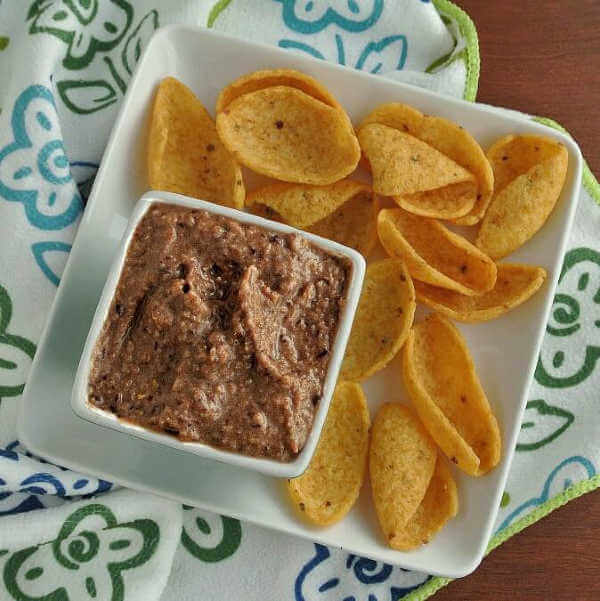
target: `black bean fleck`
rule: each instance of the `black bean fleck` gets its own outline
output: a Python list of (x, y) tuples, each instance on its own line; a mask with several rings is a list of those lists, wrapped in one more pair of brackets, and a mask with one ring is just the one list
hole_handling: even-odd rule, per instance
[(279, 120), (275, 122), (277, 129), (282, 129), (284, 125), (283, 121)]

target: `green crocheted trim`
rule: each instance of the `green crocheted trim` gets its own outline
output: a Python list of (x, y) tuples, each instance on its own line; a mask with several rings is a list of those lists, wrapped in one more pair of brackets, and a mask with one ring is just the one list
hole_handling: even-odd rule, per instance
[[(496, 534), (490, 541), (486, 551), (486, 555), (517, 533), (543, 518), (556, 509), (564, 505), (568, 502), (600, 487), (600, 474), (586, 480), (582, 481), (566, 489), (531, 512)], [(453, 579), (434, 577), (422, 586), (401, 599), (404, 601), (423, 601), (448, 584)]]
[(451, 18), (457, 23), (461, 34), (465, 40), (466, 46), (464, 50), (464, 55), (466, 66), (466, 81), (463, 96), (465, 100), (474, 101), (476, 97), (480, 70), (480, 58), (477, 32), (474, 24), (470, 17), (460, 8), (452, 2), (448, 0), (433, 0), (433, 4), (438, 12)]
[[(586, 161), (584, 159), (583, 174), (582, 181), (585, 188), (592, 198), (600, 205), (600, 185), (590, 169)], [(533, 120), (558, 130), (570, 136), (569, 132), (561, 125), (557, 122), (549, 118), (539, 117), (534, 117)]]
[(215, 21), (222, 11), (230, 4), (231, 0), (219, 0), (212, 8), (209, 14), (207, 21), (207, 27), (210, 28), (212, 27)]

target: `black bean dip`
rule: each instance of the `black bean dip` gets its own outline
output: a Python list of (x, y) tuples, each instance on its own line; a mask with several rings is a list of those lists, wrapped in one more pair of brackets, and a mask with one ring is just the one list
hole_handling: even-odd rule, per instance
[(141, 220), (131, 240), (114, 298), (93, 354), (89, 385), (89, 402), (123, 419), (191, 441), (197, 441), (249, 455), (290, 461), (301, 451), (309, 434), (323, 390), (324, 381), (352, 269), (348, 260), (331, 254), (298, 235), (278, 233), (199, 210), (155, 202)]

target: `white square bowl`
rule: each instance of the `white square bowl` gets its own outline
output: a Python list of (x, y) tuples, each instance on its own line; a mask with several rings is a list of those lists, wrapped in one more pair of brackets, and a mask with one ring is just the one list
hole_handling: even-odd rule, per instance
[[(360, 295), (365, 269), (365, 261), (361, 254), (336, 242), (245, 212), (177, 194), (157, 191), (153, 191), (145, 194), (136, 204), (110, 270), (92, 321), (75, 378), (71, 400), (72, 407), (77, 415), (99, 425), (199, 456), (281, 478), (297, 477), (305, 471), (314, 453), (330, 404)], [(112, 413), (93, 406), (88, 400), (88, 386), (92, 355), (106, 319), (119, 281), (131, 239), (139, 223), (150, 207), (157, 203), (165, 203), (204, 211), (263, 228), (268, 231), (286, 234), (297, 233), (330, 254), (347, 258), (351, 264), (351, 271), (344, 308), (340, 317), (323, 386), (323, 394), (315, 415), (313, 425), (303, 448), (296, 458), (288, 463), (266, 458), (254, 457), (221, 449), (197, 442), (180, 441), (177, 437), (149, 429), (131, 422), (120, 419)]]
[[(158, 31), (147, 47), (129, 87), (102, 162), (29, 375), (20, 409), (18, 427), (20, 439), (31, 451), (64, 466), (193, 505), (403, 567), (449, 577), (461, 577), (475, 569), (483, 556), (494, 524), (520, 428), (521, 419), (551, 305), (580, 188), (582, 160), (578, 147), (568, 136), (511, 112), (463, 101), (272, 47), (229, 37), (205, 29), (171, 25)], [(459, 490), (460, 512), (429, 544), (409, 553), (389, 549), (380, 534), (367, 481), (355, 506), (343, 521), (323, 530), (301, 520), (288, 501), (281, 480), (200, 457), (93, 424), (74, 415), (69, 402), (78, 363), (102, 289), (136, 199), (147, 190), (145, 147), (150, 106), (157, 84), (166, 76), (175, 76), (192, 89), (210, 111), (221, 88), (240, 75), (263, 68), (295, 68), (317, 78), (340, 100), (356, 124), (378, 104), (394, 101), (407, 103), (429, 114), (437, 114), (464, 125), (485, 148), (502, 135), (513, 133), (546, 135), (563, 143), (569, 152), (569, 165), (565, 185), (553, 213), (538, 234), (511, 256), (509, 260), (540, 265), (548, 271), (548, 281), (531, 300), (498, 319), (480, 324), (457, 324), (469, 346), (483, 386), (500, 423), (503, 448), (501, 463), (485, 477), (473, 478), (453, 469)], [(388, 367), (363, 383), (372, 416), (384, 401), (408, 402), (397, 361), (392, 361)]]

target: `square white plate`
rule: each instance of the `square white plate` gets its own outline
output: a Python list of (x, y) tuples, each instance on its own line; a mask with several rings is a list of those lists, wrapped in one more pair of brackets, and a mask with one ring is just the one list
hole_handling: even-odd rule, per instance
[[(560, 270), (564, 248), (576, 206), (583, 162), (576, 144), (563, 134), (507, 112), (454, 99), (264, 45), (257, 45), (199, 28), (171, 26), (158, 31), (146, 49), (126, 95), (95, 182), (44, 333), (37, 352), (22, 401), (18, 427), (21, 441), (33, 452), (65, 466), (209, 510), (215, 511), (407, 568), (450, 577), (461, 577), (474, 570), (481, 560), (493, 526), (519, 430), (521, 417)], [(151, 101), (157, 84), (167, 74), (178, 78), (191, 88), (210, 111), (221, 88), (239, 75), (261, 68), (288, 67), (302, 70), (322, 81), (346, 108), (355, 123), (379, 104), (391, 101), (406, 102), (427, 113), (438, 114), (464, 125), (485, 148), (499, 136), (512, 132), (541, 134), (560, 140), (569, 151), (569, 166), (566, 183), (557, 206), (542, 230), (509, 259), (544, 266), (550, 275), (542, 290), (527, 303), (497, 320), (481, 324), (459, 326), (468, 342), (482, 382), (502, 428), (503, 460), (491, 473), (481, 478), (471, 478), (455, 470), (459, 492), (460, 512), (431, 543), (408, 554), (392, 550), (381, 539), (367, 484), (356, 506), (342, 522), (324, 530), (309, 526), (296, 517), (280, 480), (204, 459), (95, 425), (73, 414), (69, 401), (79, 358), (110, 266), (135, 203), (146, 189), (145, 147)], [(373, 415), (382, 401), (407, 401), (396, 360), (364, 385)]]

